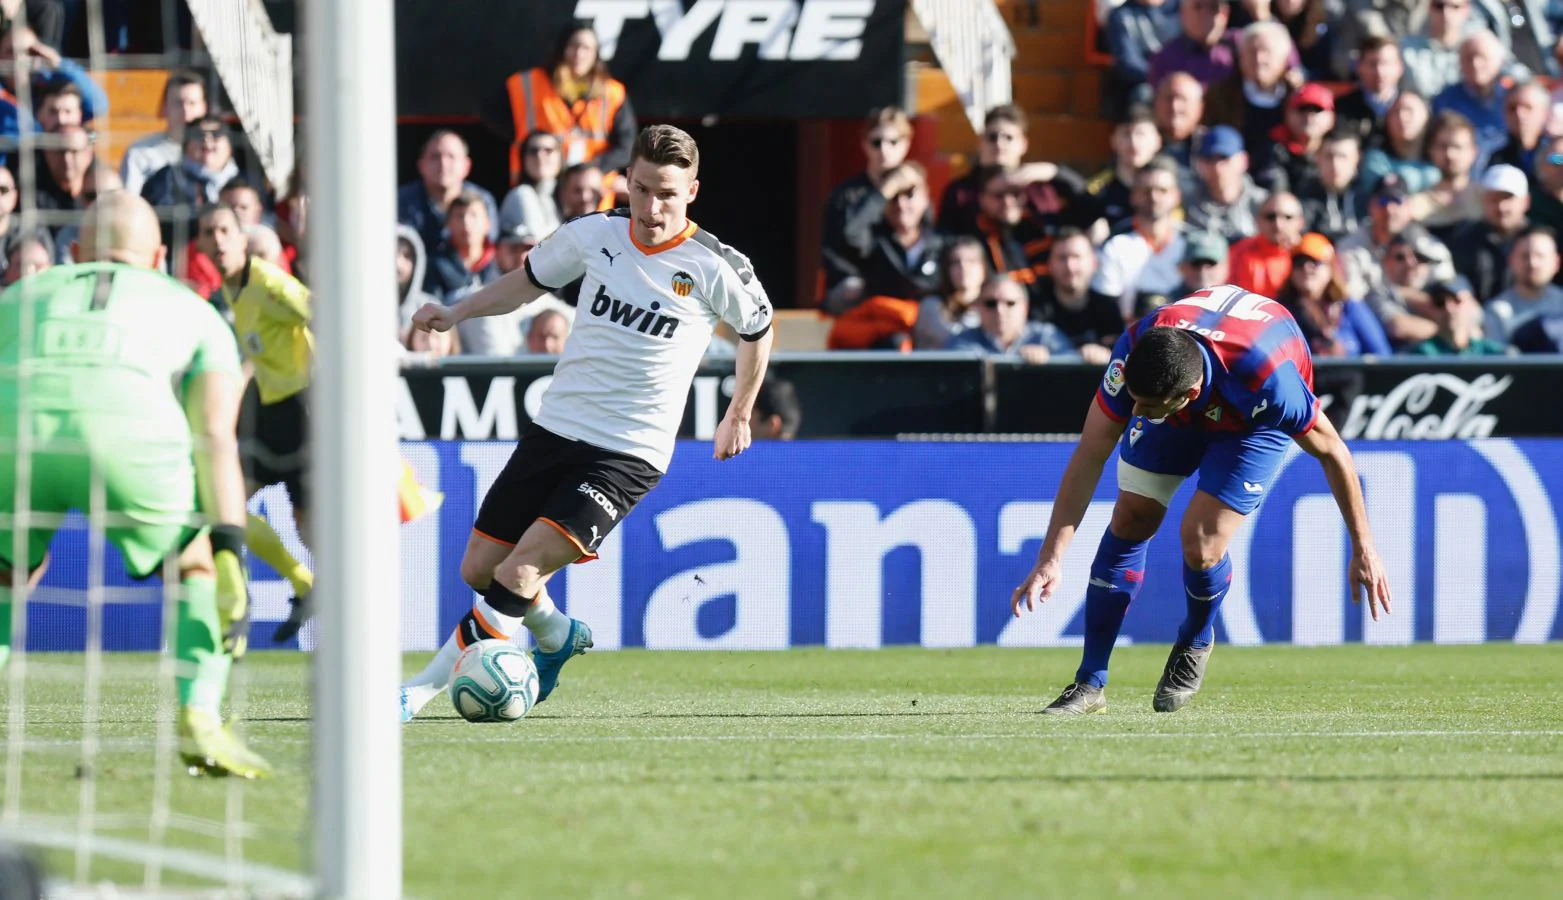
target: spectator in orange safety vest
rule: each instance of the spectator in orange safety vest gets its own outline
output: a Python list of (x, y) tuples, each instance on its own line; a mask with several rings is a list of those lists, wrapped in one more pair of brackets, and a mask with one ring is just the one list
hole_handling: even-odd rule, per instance
[(530, 133), (542, 131), (557, 135), (562, 145), (565, 167), (590, 162), (610, 174), (626, 168), (638, 126), (624, 84), (611, 77), (599, 53), (599, 40), (591, 28), (577, 23), (563, 33), (544, 66), (513, 73), (482, 109), (483, 118), (488, 127), (510, 143), (510, 185), (518, 184), (523, 170), (523, 144)]

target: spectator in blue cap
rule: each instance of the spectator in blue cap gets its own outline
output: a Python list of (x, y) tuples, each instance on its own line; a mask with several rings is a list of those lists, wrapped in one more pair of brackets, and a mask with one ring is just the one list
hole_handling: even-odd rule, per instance
[(1476, 298), (1469, 281), (1461, 275), (1452, 279), (1436, 283), (1429, 288), (1430, 316), (1439, 329), (1434, 336), (1410, 347), (1407, 352), (1414, 355), (1433, 356), (1478, 356), (1507, 354), (1510, 350), (1504, 343), (1481, 335), (1482, 307)]
[(1256, 185), (1249, 173), (1249, 158), (1239, 131), (1229, 126), (1217, 125), (1206, 131), (1199, 145), (1194, 166), (1198, 176), (1194, 192), (1185, 202), (1185, 221), (1193, 228), (1218, 234), (1230, 242), (1258, 234), (1258, 214), (1269, 193)]

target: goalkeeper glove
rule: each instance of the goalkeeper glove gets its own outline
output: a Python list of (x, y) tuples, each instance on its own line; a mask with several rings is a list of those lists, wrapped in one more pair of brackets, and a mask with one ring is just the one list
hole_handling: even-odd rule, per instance
[(244, 529), (238, 526), (221, 525), (212, 527), (211, 536), (217, 582), (217, 609), (219, 625), (223, 635), (223, 647), (236, 661), (244, 656), (248, 645), (249, 617), (247, 586), (241, 561), (244, 542)]

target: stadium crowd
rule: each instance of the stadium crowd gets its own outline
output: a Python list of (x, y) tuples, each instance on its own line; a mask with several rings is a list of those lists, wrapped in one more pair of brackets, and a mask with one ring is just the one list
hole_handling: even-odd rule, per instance
[[(1563, 94), (1548, 89), (1563, 2), (1474, 0), (1127, 0), (1100, 7), (1102, 43), (1113, 55), (1107, 92), (1116, 122), (1101, 171), (1088, 175), (1029, 155), (1027, 111), (1012, 104), (989, 109), (968, 171), (936, 191), (926, 167), (910, 157), (913, 121), (899, 108), (873, 109), (862, 125), (863, 170), (837, 186), (823, 209), (820, 313), (833, 319), (827, 345), (834, 349), (964, 349), (1037, 363), (1067, 359), (1103, 364), (1125, 323), (1178, 296), (1227, 281), (1278, 299), (1296, 315), (1319, 356), (1557, 353), (1563, 346)], [(610, 75), (589, 27), (563, 34), (542, 66), (516, 72), (483, 101), (483, 122), (509, 147), (510, 181), (501, 192), (473, 182), (469, 144), (453, 130), (435, 131), (420, 148), (416, 178), (398, 189), (397, 306), (403, 347), (428, 356), (556, 354), (570, 332), (578, 284), (508, 316), (470, 321), (451, 334), (414, 334), (410, 315), (426, 301), (449, 302), (522, 266), (531, 248), (568, 218), (614, 205), (637, 125), (628, 87)], [(109, 101), (91, 77), (21, 24), (9, 20), (0, 41), (0, 140), (9, 140), (8, 167), (0, 169), (0, 229), (5, 283), (69, 259), (77, 220), (100, 191), (136, 191), (159, 209), (176, 274), (219, 305), (250, 269), (218, 265), (211, 207), (227, 210), (247, 238), (249, 258), (307, 283), (302, 247), (308, 204), (301, 177), (278, 187), (244, 164), (241, 139), (215, 109), (204, 73), (175, 71), (163, 93), (167, 127), (130, 145), (117, 169), (98, 159), (95, 128)], [(32, 171), (36, 227), (24, 228), (18, 174)], [(31, 108), (20, 111), (11, 80), (18, 70), (30, 73)], [(29, 168), (14, 149), (23, 131), (38, 134)]]

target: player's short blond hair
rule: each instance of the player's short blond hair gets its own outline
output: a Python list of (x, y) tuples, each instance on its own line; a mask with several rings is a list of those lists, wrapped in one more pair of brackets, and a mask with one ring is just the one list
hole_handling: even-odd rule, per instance
[(637, 160), (644, 160), (656, 166), (670, 165), (690, 170), (691, 179), (698, 175), (699, 163), (699, 152), (695, 140), (686, 131), (670, 125), (660, 124), (646, 127), (639, 133), (633, 146), (630, 161), (632, 167)]

